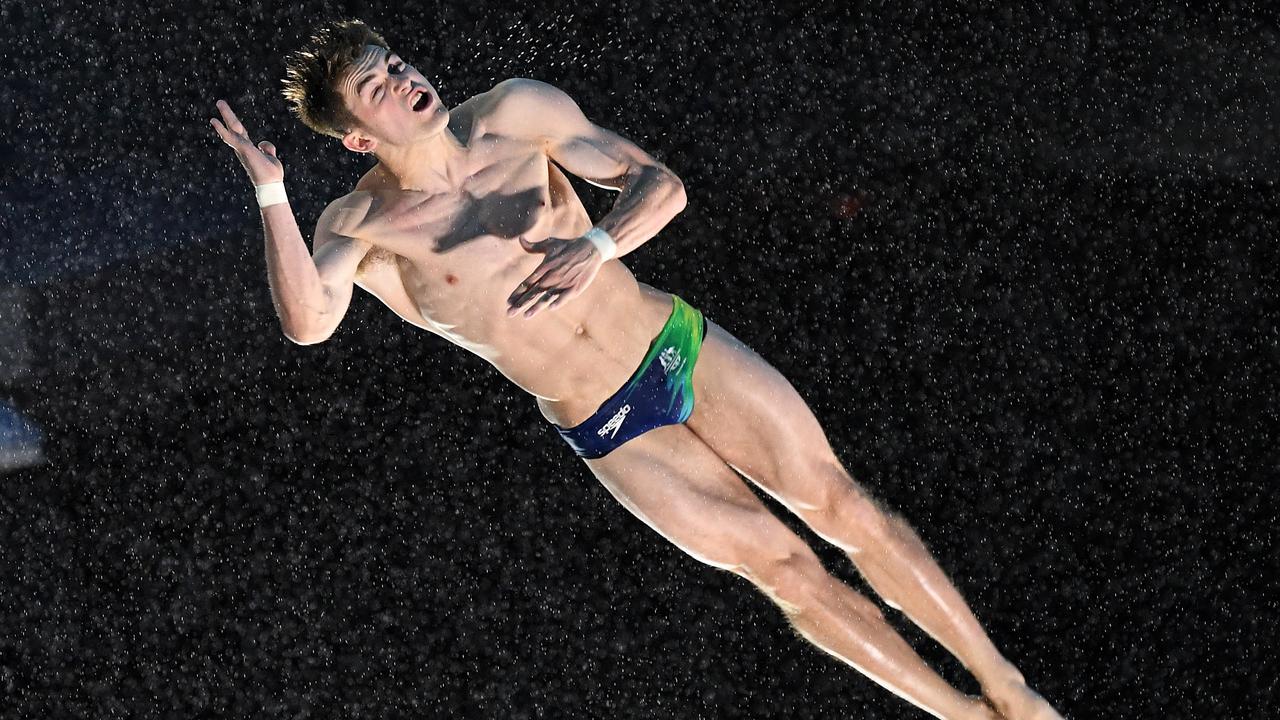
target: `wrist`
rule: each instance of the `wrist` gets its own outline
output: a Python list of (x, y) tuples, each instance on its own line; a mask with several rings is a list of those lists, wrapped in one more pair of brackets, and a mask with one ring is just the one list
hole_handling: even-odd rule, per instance
[(582, 236), (589, 241), (601, 255), (604, 261), (606, 261), (616, 256), (617, 252), (617, 244), (607, 232), (598, 227), (593, 227)]
[(269, 206), (288, 202), (287, 196), (285, 192), (283, 179), (259, 184), (255, 184), (255, 192), (260, 208), (264, 208)]

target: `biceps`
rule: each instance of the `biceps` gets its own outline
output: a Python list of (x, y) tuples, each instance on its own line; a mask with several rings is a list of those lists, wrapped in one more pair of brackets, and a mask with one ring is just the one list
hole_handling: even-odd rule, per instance
[(553, 86), (531, 79), (504, 80), (502, 96), (507, 104), (507, 116), (513, 118), (515, 133), (539, 138), (548, 156), (569, 172), (597, 185), (620, 190), (624, 179), (630, 174), (656, 167), (668, 172), (667, 168), (630, 140), (589, 120), (571, 97)]
[(552, 142), (548, 150), (548, 155), (566, 170), (596, 185), (616, 190), (622, 187), (623, 181), (628, 174), (644, 167), (661, 166), (654, 158), (630, 141), (608, 130), (593, 127), (589, 132)]

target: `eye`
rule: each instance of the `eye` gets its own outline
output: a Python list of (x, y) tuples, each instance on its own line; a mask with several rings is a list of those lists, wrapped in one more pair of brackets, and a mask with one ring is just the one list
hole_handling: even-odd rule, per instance
[[(389, 71), (393, 74), (398, 74), (404, 69), (405, 65), (402, 61), (397, 63), (393, 66), (389, 66)], [(372, 99), (375, 100), (379, 100), (382, 94), (382, 89), (380, 86), (374, 93)]]

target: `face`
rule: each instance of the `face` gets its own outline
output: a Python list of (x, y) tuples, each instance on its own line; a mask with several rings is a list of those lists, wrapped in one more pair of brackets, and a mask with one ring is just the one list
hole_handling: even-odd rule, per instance
[(447, 127), (449, 112), (443, 106), (435, 90), (420, 73), (393, 52), (374, 45), (367, 45), (350, 70), (338, 83), (339, 92), (348, 109), (358, 119), (359, 127), (351, 130), (343, 139), (344, 145), (357, 152), (373, 152), (379, 144), (403, 146), (441, 132)]

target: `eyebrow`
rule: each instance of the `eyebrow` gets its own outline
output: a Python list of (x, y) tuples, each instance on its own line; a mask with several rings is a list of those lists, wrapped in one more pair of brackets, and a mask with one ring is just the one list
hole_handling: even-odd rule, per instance
[[(373, 77), (372, 72), (372, 67), (370, 71), (366, 72), (363, 78), (358, 81), (355, 87), (355, 90), (358, 96), (361, 96), (363, 86)], [(390, 57), (393, 55), (388, 50), (385, 54), (383, 59), (384, 67), (389, 65)]]

